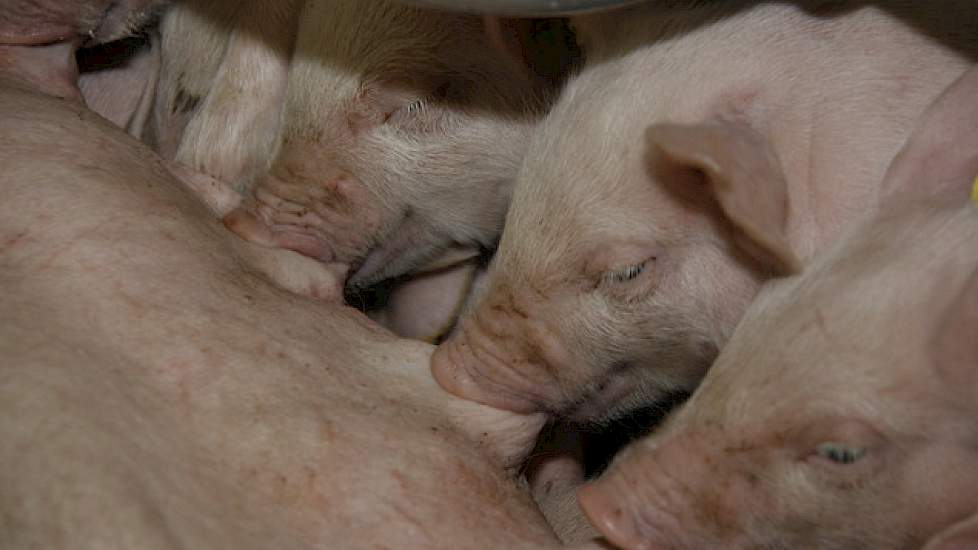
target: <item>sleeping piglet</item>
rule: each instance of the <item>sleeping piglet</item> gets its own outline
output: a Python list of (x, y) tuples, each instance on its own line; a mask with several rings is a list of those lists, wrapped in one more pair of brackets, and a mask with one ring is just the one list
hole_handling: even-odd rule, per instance
[(693, 397), (657, 434), (630, 446), (601, 480), (579, 492), (581, 504), (596, 526), (614, 543), (625, 549), (692, 548), (835, 548), (918, 549), (930, 539), (928, 550), (978, 548), (978, 319), (978, 206), (968, 196), (978, 165), (978, 67), (956, 82), (927, 113), (888, 173), (879, 212), (810, 262), (802, 275), (772, 282), (759, 296)]
[(518, 26), (492, 19), (488, 23), (480, 17), (423, 10), (386, 1), (338, 0), (303, 4), (286, 86), (280, 145), (267, 175), (260, 179), (241, 207), (225, 219), (227, 226), (245, 238), (264, 245), (294, 250), (322, 261), (352, 265), (348, 286), (359, 288), (381, 280), (410, 273), (450, 248), (490, 249), (495, 246), (510, 199), (512, 183), (530, 131), (542, 112), (551, 78), (535, 74), (532, 52), (524, 51)]
[(587, 58), (585, 67), (567, 86), (529, 145), (497, 254), (490, 266), (487, 295), (433, 358), (433, 372), (440, 384), (454, 394), (502, 408), (525, 412), (542, 410), (580, 420), (605, 419), (696, 386), (765, 280), (795, 271), (876, 202), (878, 184), (920, 113), (961, 73), (978, 50), (978, 36), (967, 30), (978, 17), (978, 4), (960, 1), (942, 3), (941, 9), (910, 2), (734, 2), (651, 3), (576, 20)]

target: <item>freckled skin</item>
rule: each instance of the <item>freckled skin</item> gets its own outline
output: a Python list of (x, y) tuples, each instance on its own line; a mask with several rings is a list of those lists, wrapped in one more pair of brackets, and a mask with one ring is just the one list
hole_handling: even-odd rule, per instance
[(83, 108), (9, 86), (0, 73), (0, 165), (0, 185), (7, 200), (0, 202), (0, 282), (18, 291), (0, 295), (0, 410), (0, 486), (0, 517), (5, 517), (2, 539), (11, 547), (57, 547), (67, 540), (82, 546), (131, 541), (147, 547), (321, 548), (325, 547), (456, 548), (555, 548), (557, 540), (506, 467), (531, 442), (539, 421), (500, 413), (455, 400), (436, 387), (427, 370), (430, 346), (399, 340), (351, 309), (314, 302), (281, 288), (241, 262), (251, 246), (231, 235), (169, 174), (160, 158)]

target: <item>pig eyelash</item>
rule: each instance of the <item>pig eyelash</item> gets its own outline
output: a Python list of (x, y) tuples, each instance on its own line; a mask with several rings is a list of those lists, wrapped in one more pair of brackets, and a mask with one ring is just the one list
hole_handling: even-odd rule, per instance
[(605, 273), (602, 278), (604, 282), (615, 284), (621, 284), (633, 280), (643, 273), (651, 259), (648, 259), (640, 263), (618, 270)]
[(384, 118), (384, 123), (396, 123), (410, 119), (424, 113), (427, 107), (427, 103), (425, 99), (418, 99), (388, 113)]
[(417, 100), (403, 108), (406, 114), (412, 115), (422, 113), (425, 109), (425, 100)]
[(845, 465), (853, 464), (866, 455), (868, 451), (864, 448), (856, 447), (851, 447), (844, 444), (833, 442), (819, 444), (815, 450), (815, 454), (820, 457), (830, 461), (836, 464)]

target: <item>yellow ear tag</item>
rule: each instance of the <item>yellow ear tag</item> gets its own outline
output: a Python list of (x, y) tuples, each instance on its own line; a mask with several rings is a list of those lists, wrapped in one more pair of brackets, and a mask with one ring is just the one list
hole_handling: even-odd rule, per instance
[(971, 195), (971, 199), (975, 206), (978, 207), (978, 177), (976, 177), (973, 186)]

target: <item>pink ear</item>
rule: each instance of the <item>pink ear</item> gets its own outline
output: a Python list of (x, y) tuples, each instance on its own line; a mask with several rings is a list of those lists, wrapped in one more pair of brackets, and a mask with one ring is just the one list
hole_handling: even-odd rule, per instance
[(884, 200), (890, 197), (905, 197), (946, 196), (958, 198), (963, 202), (967, 201), (972, 182), (978, 173), (978, 67), (969, 70), (949, 87), (922, 115), (903, 148), (895, 158), (884, 181), (882, 193)]
[[(975, 271), (957, 296), (950, 302), (950, 306), (939, 322), (937, 331), (933, 334), (930, 345), (930, 351), (940, 377), (951, 388), (974, 388), (978, 380), (978, 271)], [(978, 523), (976, 523), (976, 533), (978, 533)]]
[(800, 264), (788, 241), (787, 234), (788, 196), (787, 185), (777, 157), (764, 138), (747, 125), (733, 122), (714, 122), (694, 125), (660, 124), (652, 126), (647, 133), (653, 165), (671, 170), (663, 172), (677, 174), (676, 170), (703, 174), (711, 192), (736, 231), (737, 244), (753, 258), (779, 275), (799, 272)]
[(930, 539), (922, 550), (966, 550), (978, 548), (978, 512), (976, 514), (945, 529)]

